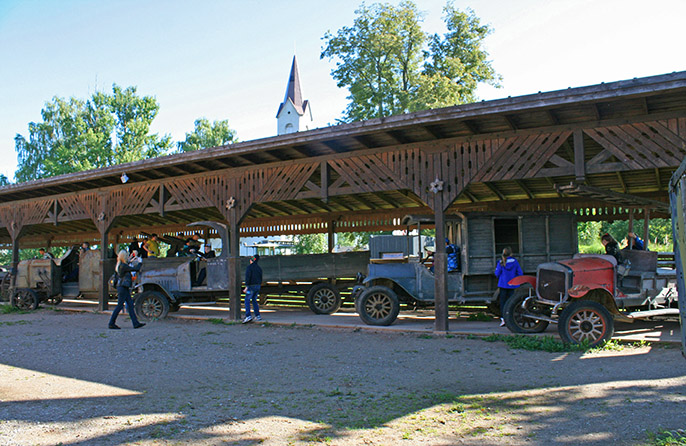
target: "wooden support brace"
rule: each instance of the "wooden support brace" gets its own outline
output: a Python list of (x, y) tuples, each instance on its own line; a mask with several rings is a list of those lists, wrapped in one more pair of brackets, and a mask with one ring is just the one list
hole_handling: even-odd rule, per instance
[(435, 304), (435, 322), (434, 331), (441, 333), (447, 332), (449, 328), (448, 323), (447, 277), (447, 259), (445, 239), (445, 215), (443, 207), (442, 193), (435, 194), (434, 202), (435, 224), (436, 237), (434, 259), (434, 266), (435, 288), (434, 296)]

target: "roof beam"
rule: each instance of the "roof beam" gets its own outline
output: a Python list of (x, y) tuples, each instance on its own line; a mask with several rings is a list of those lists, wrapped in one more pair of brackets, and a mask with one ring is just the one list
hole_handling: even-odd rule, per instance
[(616, 175), (617, 177), (623, 192), (624, 193), (628, 192), (627, 191), (627, 187), (626, 184), (624, 180), (621, 172), (616, 172)]
[(656, 182), (658, 190), (661, 190), (662, 188), (661, 184), (660, 173), (658, 168), (655, 168), (654, 170)]
[(482, 183), (493, 193), (501, 200), (506, 200), (506, 198), (496, 187), (493, 183), (487, 182)]
[(478, 126), (474, 120), (467, 119), (461, 121), (462, 123), (470, 133), (475, 134), (479, 134), (480, 132)]
[(428, 125), (424, 125), (426, 126), (422, 126), (422, 128), (435, 138), (438, 139), (443, 139), (445, 138), (445, 134), (436, 126)]
[(515, 180), (515, 182), (519, 188), (521, 188), (525, 193), (528, 197), (530, 199), (536, 198), (534, 196), (534, 195), (529, 188), (525, 185), (523, 181), (519, 180)]
[(514, 116), (504, 115), (502, 115), (509, 127), (514, 131), (518, 130), (519, 128), (516, 123), (514, 119)]

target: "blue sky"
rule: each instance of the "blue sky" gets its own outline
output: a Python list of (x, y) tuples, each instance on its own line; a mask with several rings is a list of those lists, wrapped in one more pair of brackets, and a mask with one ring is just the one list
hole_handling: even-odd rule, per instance
[[(88, 98), (96, 89), (110, 91), (112, 84), (138, 87), (138, 94), (156, 96), (161, 108), (152, 128), (156, 133), (170, 134), (175, 141), (183, 140), (197, 118), (226, 119), (243, 141), (276, 135), (276, 109), (283, 98), (293, 53), (297, 54), (304, 98), (310, 100), (314, 119), (309, 128), (322, 127), (335, 122), (346, 105), (347, 91), (338, 88), (330, 75), (334, 62), (319, 59), (324, 32), (351, 25), (360, 1), (266, 0), (183, 1), (179, 0), (0, 0), (0, 172), (12, 178), (16, 169), (15, 134), (28, 135), (28, 122), (40, 120), (41, 107), (54, 96)], [(495, 31), (484, 43), (495, 68), (504, 78), (502, 89), (479, 88), (479, 97), (486, 100), (686, 70), (686, 0), (494, 0), (454, 1), (456, 8), (470, 8)], [(420, 9), (426, 12), (424, 30), (431, 32), (444, 32), (441, 11), (446, 1), (416, 0)]]

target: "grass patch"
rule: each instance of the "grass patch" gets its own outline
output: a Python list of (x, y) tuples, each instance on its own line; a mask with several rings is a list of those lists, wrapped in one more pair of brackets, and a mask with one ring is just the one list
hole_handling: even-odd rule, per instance
[(30, 311), (23, 310), (8, 304), (4, 304), (0, 305), (0, 314), (24, 314), (29, 312)]
[(532, 351), (561, 352), (584, 351), (589, 349), (588, 344), (564, 344), (559, 340), (551, 336), (547, 336), (509, 335), (495, 334), (482, 338), (484, 341), (491, 342), (501, 341), (506, 343), (510, 348), (527, 350)]
[(648, 443), (649, 446), (686, 446), (686, 431), (680, 429), (675, 431), (667, 431), (663, 430), (656, 433), (648, 433), (649, 442)]
[(30, 322), (25, 320), (19, 320), (17, 321), (6, 321), (0, 322), (0, 326), (4, 326), (23, 325), (30, 324)]
[(510, 335), (494, 334), (480, 339), (489, 342), (494, 342), (498, 341), (505, 342), (511, 349), (520, 349), (532, 351), (561, 352), (576, 352), (574, 351), (594, 353), (605, 351), (620, 351), (626, 348), (638, 348), (647, 346), (649, 343), (643, 340), (630, 343), (624, 343), (614, 340), (610, 340), (603, 344), (593, 347), (586, 342), (579, 344), (566, 344), (558, 339), (551, 336), (511, 335)]

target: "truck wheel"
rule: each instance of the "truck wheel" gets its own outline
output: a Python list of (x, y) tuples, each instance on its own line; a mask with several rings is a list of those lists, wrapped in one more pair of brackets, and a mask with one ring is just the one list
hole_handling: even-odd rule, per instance
[(40, 299), (37, 293), (31, 289), (23, 288), (15, 291), (14, 296), (13, 294), (11, 305), (22, 310), (36, 310), (38, 307)]
[(579, 344), (583, 342), (588, 342), (589, 346), (593, 347), (608, 341), (612, 336), (614, 332), (614, 319), (608, 310), (602, 304), (592, 301), (583, 300), (573, 302), (562, 311), (560, 317), (558, 330), (563, 342), (571, 344)]
[(363, 291), (358, 298), (356, 304), (360, 318), (368, 325), (377, 325), (384, 326), (391, 325), (397, 318), (399, 311), (399, 301), (395, 292), (388, 288), (383, 286), (373, 286)]
[(503, 318), (508, 329), (514, 333), (539, 333), (545, 331), (549, 324), (547, 320), (539, 320), (522, 316), (526, 313), (535, 314), (541, 311), (535, 307), (535, 303), (529, 300), (525, 308), (522, 307), (524, 300), (530, 296), (531, 285), (521, 285), (506, 302), (504, 308), (504, 313)]
[(139, 318), (144, 320), (163, 319), (168, 315), (169, 309), (169, 301), (163, 294), (157, 291), (145, 291), (136, 298), (134, 306), (136, 313)]
[(306, 298), (309, 308), (316, 314), (330, 314), (334, 313), (340, 309), (342, 301), (339, 291), (334, 287), (327, 283), (321, 283), (313, 286), (309, 291)]

